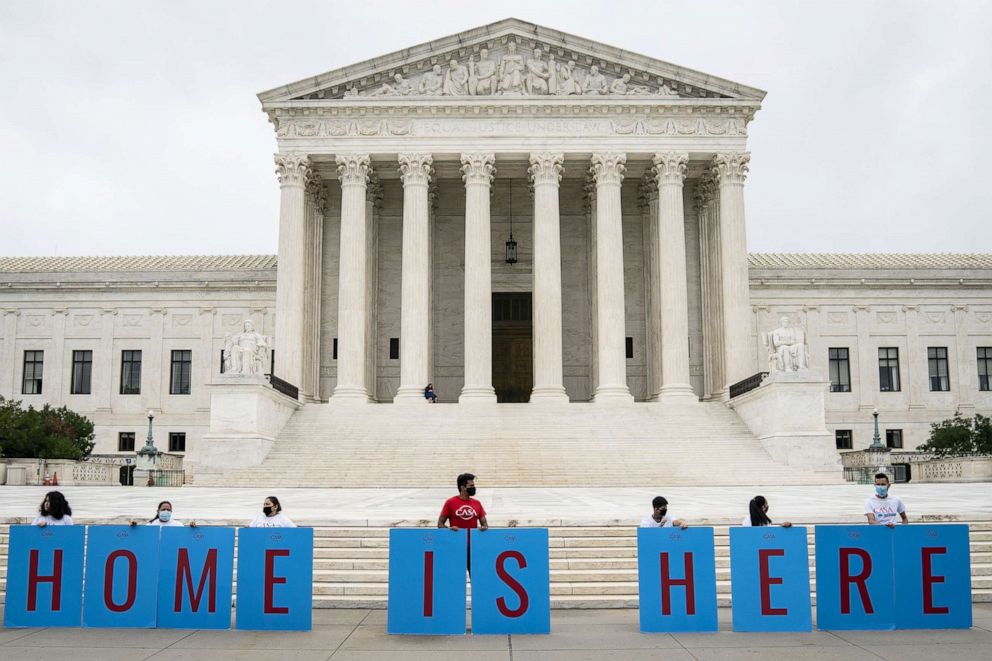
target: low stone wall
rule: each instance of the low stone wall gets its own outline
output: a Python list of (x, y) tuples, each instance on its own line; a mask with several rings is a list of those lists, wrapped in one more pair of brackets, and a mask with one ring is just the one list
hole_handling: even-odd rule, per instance
[[(864, 483), (870, 482), (875, 471), (882, 470), (892, 475), (892, 465), (907, 464), (910, 470), (910, 481), (919, 483), (952, 482), (992, 482), (992, 456), (984, 455), (948, 457), (938, 457), (932, 453), (907, 451), (886, 453), (873, 452), (866, 450), (843, 452), (841, 456), (845, 478), (849, 481)], [(879, 464), (880, 457), (885, 463), (884, 467)]]
[[(135, 464), (134, 458), (117, 455), (95, 455), (83, 461), (65, 460), (46, 460), (35, 458), (20, 458), (0, 459), (0, 463), (6, 466), (7, 479), (0, 484), (10, 483), (10, 469), (24, 469), (24, 485), (33, 486), (43, 485), (47, 479), (53, 483), (57, 477), (57, 484), (61, 486), (108, 486), (121, 484), (120, 468)], [(162, 453), (159, 458), (160, 470), (179, 473), (183, 468), (183, 455)]]

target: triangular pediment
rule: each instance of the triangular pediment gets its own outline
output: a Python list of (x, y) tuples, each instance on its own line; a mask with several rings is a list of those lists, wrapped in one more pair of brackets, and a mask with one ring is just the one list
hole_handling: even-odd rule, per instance
[(691, 99), (710, 98), (762, 100), (765, 91), (520, 20), (511, 18), (315, 76), (259, 94), (262, 104), (307, 100), (429, 98), (516, 97), (616, 97), (670, 99)]

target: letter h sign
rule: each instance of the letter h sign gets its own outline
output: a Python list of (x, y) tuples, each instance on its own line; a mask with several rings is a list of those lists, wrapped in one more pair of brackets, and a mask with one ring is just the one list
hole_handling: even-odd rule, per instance
[(645, 633), (714, 631), (718, 630), (715, 565), (713, 528), (693, 528), (685, 530), (674, 528), (638, 528), (638, 567), (640, 614), (640, 630)]

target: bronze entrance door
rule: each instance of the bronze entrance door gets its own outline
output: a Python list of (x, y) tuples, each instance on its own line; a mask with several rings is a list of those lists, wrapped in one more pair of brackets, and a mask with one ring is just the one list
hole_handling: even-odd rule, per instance
[(528, 402), (533, 385), (532, 339), (532, 296), (530, 292), (515, 292), (511, 293), (493, 293), (492, 299), (493, 305), (492, 315), (493, 323), (492, 339), (493, 383), (498, 402), (504, 403), (517, 402)]

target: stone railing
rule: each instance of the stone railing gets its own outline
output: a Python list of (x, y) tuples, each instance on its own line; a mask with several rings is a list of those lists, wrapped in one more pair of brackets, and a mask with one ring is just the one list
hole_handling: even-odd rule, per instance
[(972, 454), (940, 457), (931, 452), (903, 451), (882, 452), (867, 450), (841, 452), (845, 480), (865, 483), (871, 481), (872, 473), (880, 469), (895, 475), (897, 480), (917, 482), (979, 482), (992, 481), (992, 456)]
[[(7, 484), (13, 484), (11, 477), (15, 472), (25, 485), (42, 485), (46, 482), (63, 486), (104, 486), (121, 484), (121, 467), (135, 465), (135, 456), (113, 455), (93, 455), (84, 461), (64, 460), (46, 460), (34, 458), (13, 458), (0, 460), (7, 468)], [(161, 453), (159, 457), (159, 468), (164, 471), (178, 473), (182, 473), (184, 455)]]

